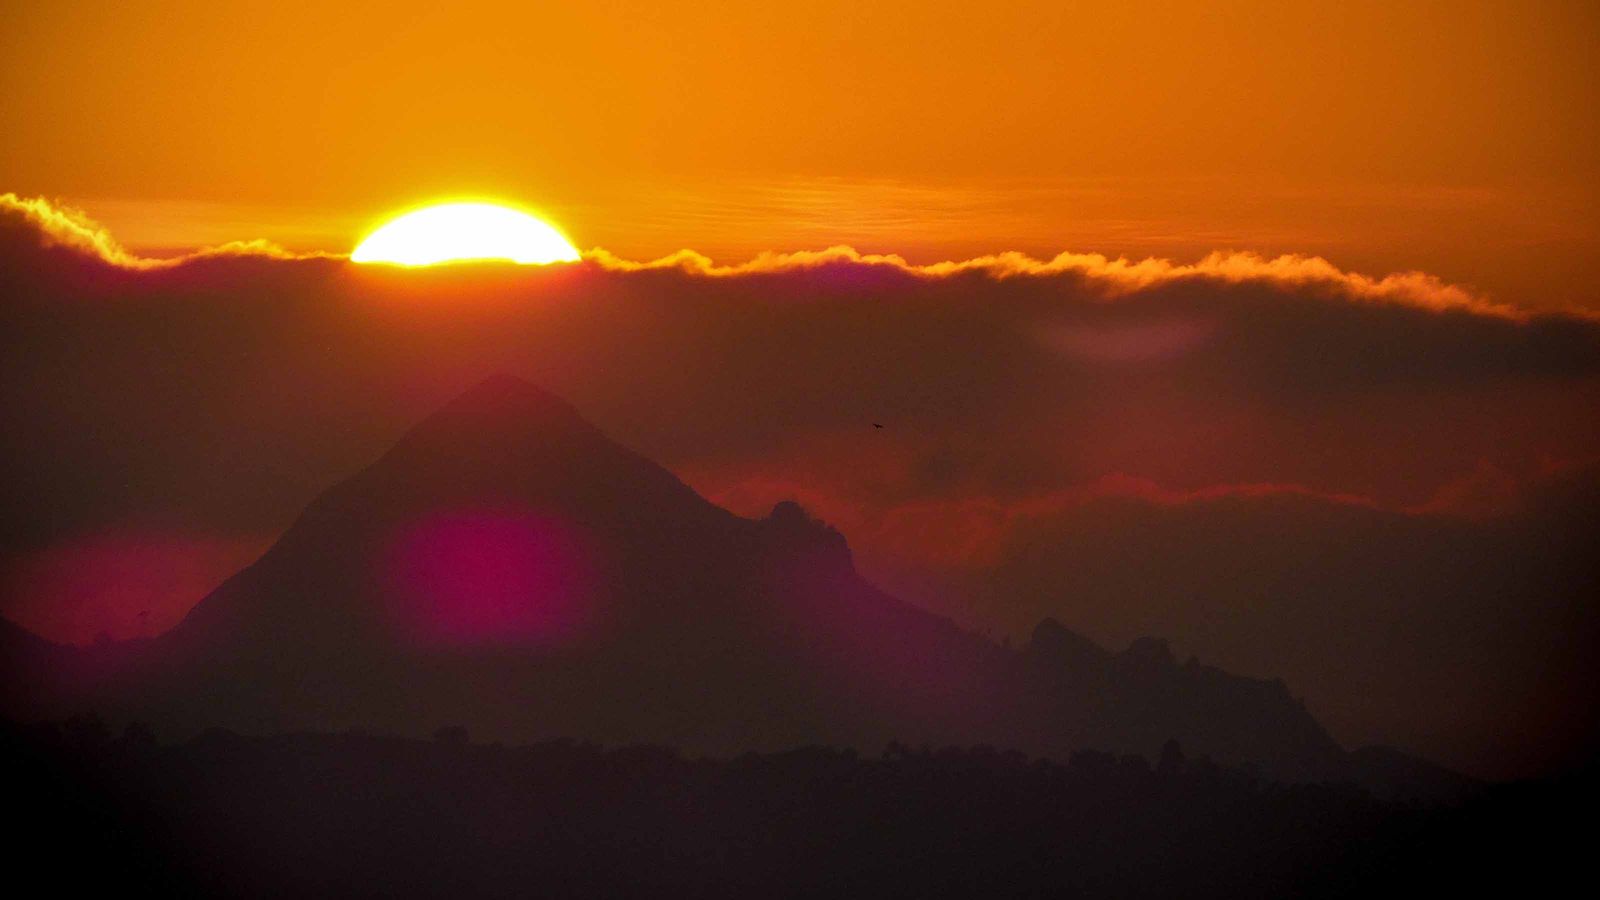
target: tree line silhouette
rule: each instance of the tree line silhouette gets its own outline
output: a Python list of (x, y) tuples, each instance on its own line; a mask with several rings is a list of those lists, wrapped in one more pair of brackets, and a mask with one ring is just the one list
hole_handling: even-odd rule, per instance
[(249, 737), (216, 729), (171, 746), (136, 722), (117, 735), (92, 716), (4, 729), (13, 815), (21, 840), (15, 866), (45, 874), (64, 889), (158, 890), (170, 896), (1045, 897), (1211, 897), (1342, 896), (1379, 889), (1435, 892), (1455, 884), (1528, 890), (1578, 864), (1583, 830), (1567, 826), (1592, 811), (1592, 775), (1553, 784), (1496, 785), (1448, 806), (1385, 802), (1351, 785), (1275, 784), (1250, 771), (1187, 757), (1170, 741), (1154, 764), (1141, 756), (1079, 751), (1063, 764), (986, 746), (931, 748), (891, 744), (878, 757), (823, 746), (721, 759), (691, 758), (661, 746), (606, 747), (565, 740), (518, 746), (473, 743), (460, 726), (439, 728), (432, 741), (349, 733)]

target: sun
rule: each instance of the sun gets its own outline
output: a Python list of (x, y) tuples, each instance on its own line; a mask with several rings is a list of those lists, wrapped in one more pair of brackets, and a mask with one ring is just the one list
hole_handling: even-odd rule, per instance
[(434, 205), (407, 213), (385, 223), (359, 243), (349, 258), (356, 263), (388, 263), (412, 266), (422, 266), (465, 260), (500, 260), (523, 264), (542, 264), (577, 261), (581, 254), (555, 227), (527, 213), (502, 205), (478, 202), (457, 202)]

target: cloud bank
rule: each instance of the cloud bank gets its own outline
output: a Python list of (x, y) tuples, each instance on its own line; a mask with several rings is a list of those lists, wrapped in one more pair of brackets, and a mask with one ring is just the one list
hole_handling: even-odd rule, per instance
[[(780, 274), (839, 265), (886, 269), (919, 278), (944, 278), (977, 272), (995, 279), (1075, 275), (1101, 282), (1108, 297), (1122, 295), (1173, 282), (1208, 280), (1234, 284), (1261, 282), (1285, 287), (1320, 286), (1355, 299), (1406, 304), (1438, 310), (1457, 309), (1521, 319), (1526, 316), (1513, 305), (1496, 303), (1421, 271), (1393, 273), (1378, 278), (1342, 270), (1321, 257), (1288, 255), (1266, 258), (1247, 252), (1215, 252), (1190, 265), (1152, 257), (1136, 261), (1090, 253), (1063, 252), (1045, 261), (1019, 252), (1006, 252), (963, 260), (916, 265), (897, 255), (862, 253), (848, 246), (833, 246), (819, 251), (767, 252), (741, 263), (721, 264), (688, 248), (655, 260), (632, 261), (597, 247), (582, 255), (590, 265), (616, 272), (671, 270), (712, 278)], [(255, 256), (278, 259), (347, 259), (345, 253), (294, 253), (265, 240), (234, 241), (172, 258), (144, 258), (126, 251), (109, 232), (79, 210), (41, 198), (23, 198), (10, 193), (0, 194), (0, 217), (13, 219), (36, 233), (43, 247), (61, 246), (120, 269), (141, 270), (170, 268), (217, 256)]]

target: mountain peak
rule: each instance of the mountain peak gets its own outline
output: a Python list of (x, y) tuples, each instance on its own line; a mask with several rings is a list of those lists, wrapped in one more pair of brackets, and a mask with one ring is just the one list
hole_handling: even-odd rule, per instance
[(460, 397), (487, 396), (516, 397), (545, 400), (555, 400), (559, 402), (559, 398), (524, 378), (499, 370), (487, 376), (461, 394)]
[(794, 500), (783, 500), (776, 504), (766, 518), (760, 521), (762, 529), (790, 550), (805, 552), (816, 558), (830, 560), (835, 567), (847, 571), (853, 571), (852, 556), (845, 537), (836, 529), (812, 515)]
[(350, 513), (379, 507), (407, 515), (431, 508), (519, 508), (596, 524), (607, 521), (619, 527), (672, 527), (719, 522), (733, 517), (701, 498), (666, 469), (612, 440), (564, 399), (522, 378), (499, 372), (476, 383), (410, 429), (387, 454), (335, 493), (365, 498)]
[(1167, 669), (1177, 666), (1177, 660), (1166, 639), (1146, 636), (1135, 639), (1121, 655), (1124, 659), (1137, 663)]
[(541, 422), (547, 425), (563, 422), (593, 430), (577, 410), (560, 397), (522, 378), (503, 372), (497, 372), (476, 383), (448, 402), (420, 425), (417, 430), (426, 429), (432, 423), (465, 420), (479, 427), (486, 421), (520, 422)]
[(1034, 628), (1028, 645), (1030, 652), (1040, 657), (1062, 663), (1080, 666), (1102, 663), (1112, 655), (1088, 638), (1066, 627), (1053, 617), (1046, 617)]
[(574, 464), (594, 456), (611, 457), (622, 451), (562, 398), (526, 380), (506, 373), (496, 373), (468, 388), (411, 428), (390, 452), (389, 457), (459, 464), (474, 468), (497, 465), (514, 466), (542, 459), (545, 465), (558, 458)]

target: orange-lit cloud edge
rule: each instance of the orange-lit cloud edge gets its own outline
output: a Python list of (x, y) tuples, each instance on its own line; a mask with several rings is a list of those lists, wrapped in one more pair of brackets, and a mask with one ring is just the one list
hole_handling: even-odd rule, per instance
[(325, 253), (295, 253), (267, 240), (234, 241), (170, 258), (141, 257), (128, 251), (102, 226), (79, 209), (41, 197), (25, 198), (10, 192), (0, 195), (0, 211), (19, 217), (37, 229), (44, 246), (70, 249), (114, 267), (134, 271), (146, 271), (175, 268), (201, 259), (246, 256), (289, 260), (346, 258), (342, 255)]
[[(1321, 286), (1356, 301), (1401, 305), (1439, 312), (1458, 312), (1522, 321), (1538, 315), (1513, 304), (1500, 302), (1422, 271), (1395, 272), (1379, 277), (1341, 269), (1322, 257), (1290, 254), (1268, 258), (1252, 252), (1213, 252), (1190, 264), (1152, 257), (1136, 261), (1093, 253), (1063, 252), (1045, 261), (1014, 250), (918, 266), (895, 254), (863, 253), (843, 244), (816, 251), (764, 252), (742, 263), (722, 264), (688, 248), (648, 262), (628, 260), (600, 247), (583, 252), (581, 263), (604, 271), (624, 273), (668, 270), (703, 278), (729, 278), (777, 274), (840, 265), (888, 269), (915, 278), (936, 279), (975, 274), (997, 279), (1028, 277), (1076, 276), (1098, 282), (1108, 299), (1168, 283), (1199, 280), (1236, 284), (1254, 282), (1285, 286)], [(251, 257), (284, 260), (349, 260), (348, 253), (294, 252), (266, 240), (234, 241), (170, 258), (142, 257), (125, 249), (109, 231), (79, 209), (42, 197), (25, 198), (13, 193), (0, 194), (0, 212), (22, 218), (36, 228), (45, 246), (67, 248), (117, 268), (132, 271), (164, 270), (219, 257)], [(1600, 313), (1571, 308), (1561, 314), (1600, 321)]]

